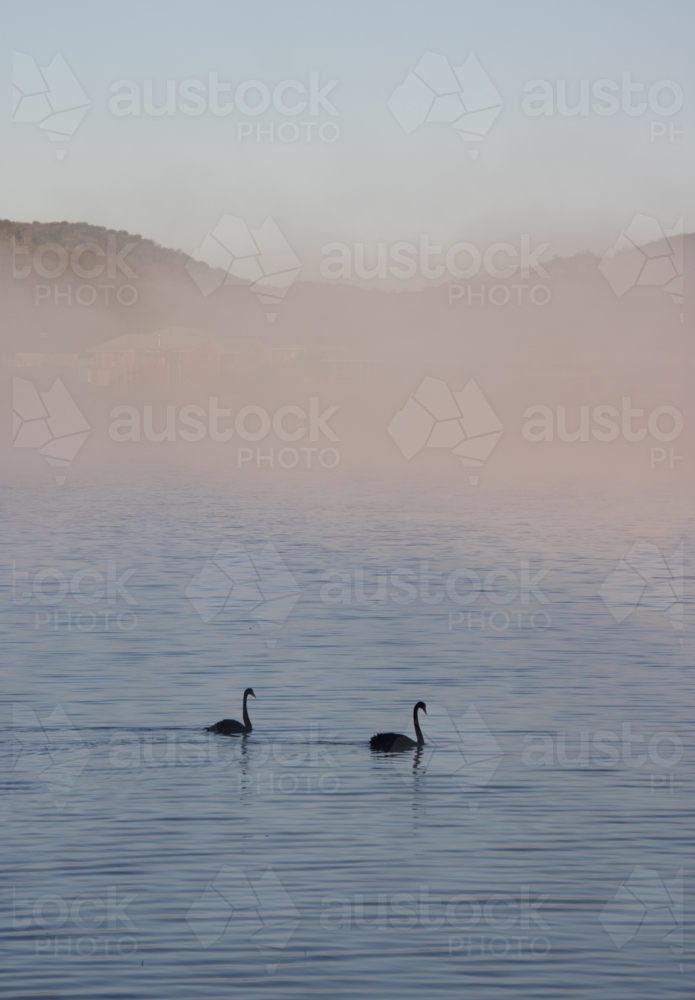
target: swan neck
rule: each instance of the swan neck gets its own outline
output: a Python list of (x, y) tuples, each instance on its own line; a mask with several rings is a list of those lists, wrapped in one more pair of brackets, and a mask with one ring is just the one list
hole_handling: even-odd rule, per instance
[(417, 744), (420, 745), (424, 744), (424, 739), (420, 727), (418, 720), (418, 714), (419, 706), (414, 707), (413, 716), (414, 726), (415, 730), (417, 739)]
[(248, 693), (245, 692), (243, 699), (243, 719), (244, 725), (246, 729), (251, 730), (252, 727), (248, 713), (247, 706)]

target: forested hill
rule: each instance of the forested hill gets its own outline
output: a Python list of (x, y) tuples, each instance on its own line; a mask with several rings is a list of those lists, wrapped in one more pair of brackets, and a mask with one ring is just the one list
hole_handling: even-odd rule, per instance
[(135, 247), (128, 253), (128, 259), (145, 266), (154, 265), (177, 268), (184, 267), (189, 256), (182, 251), (163, 247), (152, 240), (144, 238), (139, 234), (132, 234), (124, 230), (116, 230), (83, 222), (20, 222), (4, 219), (0, 223), (0, 242), (10, 243), (14, 241), (24, 246), (35, 248), (47, 244), (57, 244), (69, 251), (81, 244), (92, 242), (105, 251), (110, 239), (120, 251), (127, 243), (135, 243)]

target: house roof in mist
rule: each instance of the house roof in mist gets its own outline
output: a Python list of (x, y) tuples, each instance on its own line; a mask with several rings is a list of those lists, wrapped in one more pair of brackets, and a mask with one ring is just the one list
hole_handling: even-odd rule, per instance
[(165, 327), (147, 334), (126, 334), (90, 348), (91, 353), (101, 352), (108, 353), (158, 353), (164, 351), (170, 351), (178, 353), (193, 353), (209, 343), (224, 353), (228, 350), (209, 334), (194, 328), (180, 327)]

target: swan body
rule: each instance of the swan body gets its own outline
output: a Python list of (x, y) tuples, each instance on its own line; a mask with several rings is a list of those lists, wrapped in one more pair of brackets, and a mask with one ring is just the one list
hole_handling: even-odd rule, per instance
[(403, 734), (393, 733), (380, 733), (373, 736), (370, 741), (370, 748), (377, 751), (388, 752), (399, 752), (424, 745), (424, 739), (418, 721), (418, 710), (423, 710), (427, 715), (425, 702), (418, 702), (415, 706), (413, 712), (413, 719), (417, 740), (415, 741)]
[(243, 701), (243, 723), (233, 719), (224, 719), (209, 727), (206, 727), (206, 731), (230, 736), (235, 735), (241, 735), (251, 733), (253, 728), (247, 710), (247, 700), (248, 696), (256, 697), (251, 687), (244, 690)]

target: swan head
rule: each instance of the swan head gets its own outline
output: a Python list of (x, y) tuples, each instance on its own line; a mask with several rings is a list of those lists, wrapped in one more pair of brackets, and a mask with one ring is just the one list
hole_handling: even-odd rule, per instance
[(244, 693), (244, 697), (248, 696), (249, 695), (255, 698), (257, 698), (256, 697), (252, 688), (247, 688)]
[(415, 711), (422, 710), (427, 715), (426, 704), (421, 701), (417, 703), (415, 707)]

